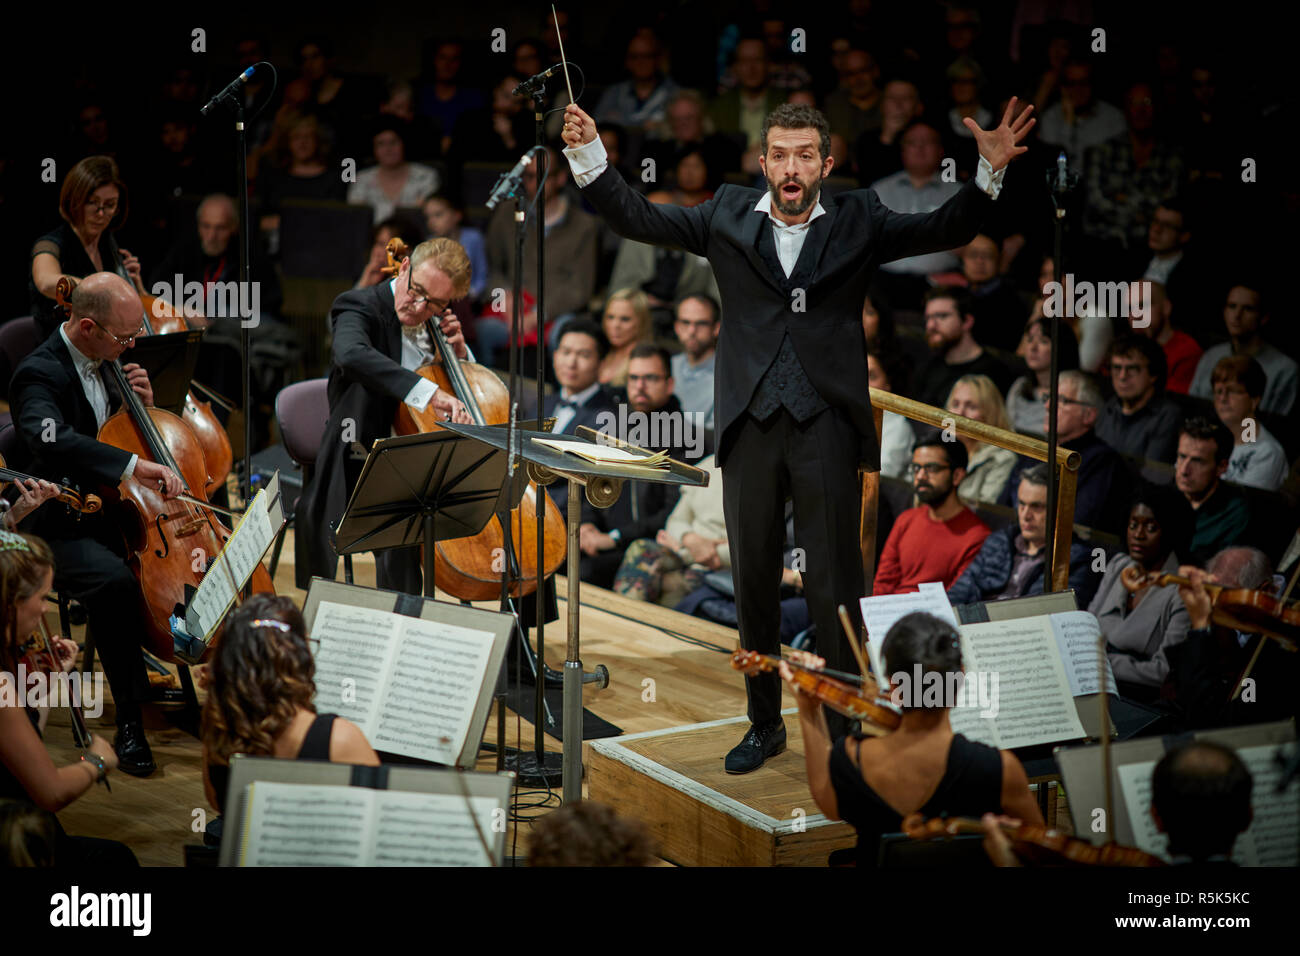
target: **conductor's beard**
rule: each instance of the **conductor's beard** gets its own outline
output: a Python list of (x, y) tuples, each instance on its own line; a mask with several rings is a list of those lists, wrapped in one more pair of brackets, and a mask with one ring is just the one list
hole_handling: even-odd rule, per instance
[[(780, 184), (768, 177), (769, 190), (772, 196), (773, 204), (778, 211), (787, 216), (800, 216), (814, 205), (819, 195), (823, 177), (819, 174), (815, 180), (802, 180), (795, 176), (787, 176)], [(792, 192), (795, 186), (799, 187), (797, 194)]]

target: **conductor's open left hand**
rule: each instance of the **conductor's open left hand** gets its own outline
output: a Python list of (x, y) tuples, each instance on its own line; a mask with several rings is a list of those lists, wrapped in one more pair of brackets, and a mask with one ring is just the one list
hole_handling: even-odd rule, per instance
[(976, 139), (979, 154), (988, 161), (993, 170), (997, 171), (1008, 164), (1010, 160), (1026, 152), (1028, 148), (1018, 144), (1025, 138), (1037, 121), (1029, 115), (1034, 110), (1032, 105), (1027, 106), (1012, 120), (1013, 113), (1017, 104), (1017, 97), (1012, 97), (1008, 103), (1000, 124), (991, 130), (984, 130), (969, 116), (962, 121)]

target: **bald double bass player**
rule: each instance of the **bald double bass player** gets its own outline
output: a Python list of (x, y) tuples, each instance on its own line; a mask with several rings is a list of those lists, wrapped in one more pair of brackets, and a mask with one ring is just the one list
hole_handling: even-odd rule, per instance
[[(17, 433), (34, 460), (27, 470), (36, 477), (71, 483), (87, 491), (103, 486), (114, 488), (127, 476), (155, 486), (169, 499), (182, 492), (181, 478), (169, 468), (96, 440), (100, 428), (122, 402), (105, 365), (122, 357), (142, 332), (140, 297), (130, 283), (116, 273), (100, 272), (87, 277), (71, 292), (69, 317), (18, 365), (10, 385), (10, 404)], [(83, 604), (114, 699), (117, 729), (114, 745), (121, 772), (145, 777), (157, 768), (142, 726), (140, 703), (147, 687), (141, 645), (146, 628), (145, 608), (137, 579), (128, 566), (121, 531), (104, 511), (75, 518), (64, 508), (40, 508), (22, 527), (47, 541), (56, 561), (55, 589)], [(148, 373), (136, 364), (123, 364), (127, 381), (146, 406), (154, 404)]]
[[(470, 358), (460, 325), (450, 309), (451, 302), (469, 293), (471, 268), (467, 253), (454, 239), (434, 238), (415, 247), (391, 280), (340, 295), (331, 306), (332, 360), (328, 388), (330, 413), (313, 474), (299, 501), (295, 516), (296, 586), (306, 589), (313, 575), (334, 579), (338, 561), (329, 530), (343, 514), (373, 441), (391, 436), (398, 407), (403, 403), (423, 412), (431, 403), (438, 417), (467, 425), (473, 421), (460, 401), (414, 371), (434, 360), (434, 348), (422, 326), (435, 317), (458, 358)], [(418, 546), (375, 552), (377, 583), (380, 588), (422, 594), (422, 572)]]

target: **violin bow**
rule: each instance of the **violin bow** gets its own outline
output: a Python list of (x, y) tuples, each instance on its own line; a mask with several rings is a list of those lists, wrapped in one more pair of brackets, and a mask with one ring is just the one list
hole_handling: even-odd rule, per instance
[(872, 676), (872, 672), (864, 655), (863, 650), (849, 618), (845, 605), (841, 604), (838, 608), (838, 615), (850, 647), (859, 665), (862, 677), (866, 678)]

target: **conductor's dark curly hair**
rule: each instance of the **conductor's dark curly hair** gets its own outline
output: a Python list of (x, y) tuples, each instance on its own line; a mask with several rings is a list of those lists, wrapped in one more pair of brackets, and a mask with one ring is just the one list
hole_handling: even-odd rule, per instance
[(651, 865), (656, 855), (656, 848), (644, 826), (637, 821), (619, 818), (611, 808), (601, 803), (586, 800), (566, 805), (542, 817), (532, 826), (528, 858), (530, 867), (637, 867)]
[(290, 598), (256, 593), (231, 614), (212, 660), (209, 691), (204, 710), (202, 734), (209, 761), (226, 766), (232, 754), (270, 755), (275, 742), (300, 707), (314, 713), (314, 663), (301, 613)]

